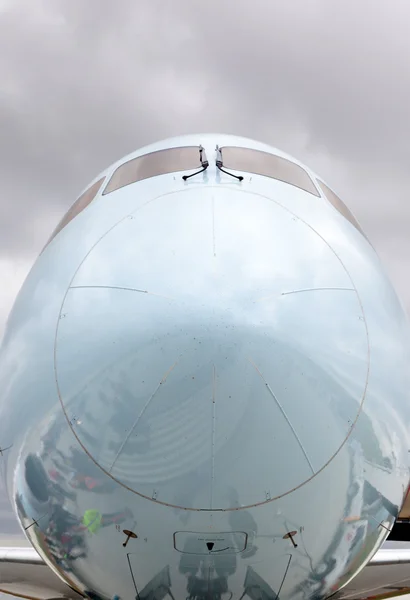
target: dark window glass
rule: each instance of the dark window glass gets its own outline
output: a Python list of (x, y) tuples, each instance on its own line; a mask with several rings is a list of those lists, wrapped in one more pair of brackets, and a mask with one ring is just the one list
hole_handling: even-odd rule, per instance
[(273, 154), (257, 150), (237, 147), (221, 147), (223, 166), (224, 168), (238, 171), (244, 171), (276, 179), (300, 188), (316, 196), (320, 196), (313, 182), (307, 172), (300, 166), (286, 159)]
[(119, 166), (113, 174), (108, 184), (104, 190), (103, 195), (110, 193), (130, 184), (159, 175), (201, 168), (199, 147), (184, 147), (172, 148), (153, 152), (133, 159)]
[(321, 181), (318, 181), (319, 185), (327, 199), (334, 207), (334, 208), (348, 220), (349, 220), (352, 225), (366, 237), (360, 226), (350, 211), (347, 207), (335, 193), (327, 186)]
[(64, 216), (59, 223), (49, 239), (45, 247), (49, 244), (52, 240), (65, 226), (88, 206), (93, 200), (97, 194), (105, 178), (103, 177), (95, 183), (82, 194), (71, 207)]

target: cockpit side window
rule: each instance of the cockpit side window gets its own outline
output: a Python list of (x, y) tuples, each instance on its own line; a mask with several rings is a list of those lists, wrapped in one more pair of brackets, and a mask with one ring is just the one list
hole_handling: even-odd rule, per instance
[(60, 231), (72, 220), (88, 206), (94, 199), (100, 189), (105, 177), (103, 177), (96, 182), (87, 189), (75, 202), (63, 217), (53, 232), (47, 243), (45, 247), (49, 244)]
[(220, 149), (221, 151), (224, 168), (239, 171), (247, 172), (276, 179), (292, 185), (319, 197), (320, 195), (309, 175), (304, 169), (295, 163), (279, 156), (262, 151), (239, 147), (231, 147), (227, 146)]
[(199, 146), (177, 147), (153, 152), (133, 159), (119, 166), (114, 172), (111, 178), (103, 192), (103, 195), (113, 192), (121, 188), (145, 179), (160, 175), (201, 168)]
[(322, 191), (326, 198), (340, 214), (341, 214), (361, 233), (366, 237), (358, 222), (356, 220), (353, 215), (347, 207), (342, 201), (329, 187), (325, 185), (322, 181), (318, 180), (318, 183)]

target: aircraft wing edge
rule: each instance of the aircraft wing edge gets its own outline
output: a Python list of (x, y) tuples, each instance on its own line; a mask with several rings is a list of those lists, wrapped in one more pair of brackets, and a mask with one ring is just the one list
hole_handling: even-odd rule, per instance
[(39, 555), (34, 548), (30, 547), (9, 547), (0, 547), (0, 563), (7, 562), (5, 563), (30, 564), (32, 565), (37, 564), (43, 565), (45, 564), (43, 560)]
[[(33, 547), (21, 546), (0, 546), (0, 593), (11, 595), (30, 600), (52, 600), (56, 599), (77, 600), (83, 597), (60, 579), (50, 568), (39, 555)], [(74, 580), (72, 584), (76, 588)]]
[(410, 564), (410, 548), (382, 548), (376, 552), (376, 553), (367, 566), (389, 565)]
[(393, 547), (383, 547), (378, 550), (366, 566), (359, 572), (357, 576), (332, 597), (343, 600), (364, 600), (368, 599), (377, 600), (410, 593), (410, 548), (408, 543), (404, 542), (395, 542)]

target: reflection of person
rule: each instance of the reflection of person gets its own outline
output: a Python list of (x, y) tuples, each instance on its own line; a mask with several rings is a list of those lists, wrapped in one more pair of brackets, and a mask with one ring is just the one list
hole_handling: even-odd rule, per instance
[[(257, 552), (257, 546), (253, 544), (257, 534), (257, 524), (250, 511), (242, 509), (243, 510), (229, 512), (229, 521), (233, 534), (238, 546), (242, 546), (243, 542), (242, 537), (238, 537), (235, 532), (240, 532), (245, 531), (247, 534), (247, 547), (241, 554), (241, 558), (248, 558)], [(239, 500), (239, 494), (235, 489), (231, 488), (228, 493), (228, 496), (231, 507), (241, 507)]]
[(82, 521), (83, 524), (92, 535), (98, 532), (101, 526), (102, 518), (102, 514), (98, 510), (90, 509), (85, 511)]
[(70, 553), (72, 549), (76, 547), (82, 549), (84, 548), (84, 541), (82, 537), (79, 533), (76, 533), (78, 525), (78, 519), (59, 504), (53, 506), (49, 523), (47, 529), (47, 535), (49, 539), (49, 546), (61, 546), (68, 549), (67, 552)]
[[(84, 539), (81, 535), (74, 533), (69, 532), (61, 535), (61, 542), (66, 549), (66, 557), (72, 560), (76, 560), (79, 558), (85, 558), (87, 555), (85, 549)], [(78, 553), (73, 552), (77, 549), (80, 552)]]
[(72, 472), (70, 479), (70, 486), (74, 488), (101, 493), (109, 493), (114, 491), (116, 486), (112, 479), (106, 478), (106, 480), (101, 479), (97, 479), (93, 477), (76, 472)]
[(81, 530), (87, 529), (92, 534), (96, 534), (100, 529), (110, 525), (123, 523), (128, 518), (132, 518), (133, 516), (130, 510), (126, 509), (123, 511), (112, 513), (107, 513), (103, 514), (96, 509), (89, 509), (85, 511), (82, 521), (82, 525), (77, 528)]
[(76, 498), (75, 492), (69, 491), (64, 488), (65, 481), (63, 476), (55, 469), (49, 469), (48, 473), (50, 477), (50, 491), (57, 496), (62, 496), (63, 498), (67, 498), (75, 502)]
[(54, 557), (56, 564), (62, 566), (65, 570), (70, 571), (69, 561), (73, 561), (87, 556), (83, 536), (79, 533), (73, 532), (73, 524), (79, 524), (75, 517), (60, 507), (56, 508), (49, 522), (45, 533), (45, 537), (50, 554)]
[(71, 455), (65, 457), (64, 465), (54, 460), (54, 465), (61, 472), (67, 475), (68, 483), (72, 488), (99, 493), (112, 493), (116, 488), (116, 484), (111, 478), (101, 474), (100, 469), (95, 466), (88, 458), (85, 453), (80, 451), (75, 447), (71, 447), (70, 450)]

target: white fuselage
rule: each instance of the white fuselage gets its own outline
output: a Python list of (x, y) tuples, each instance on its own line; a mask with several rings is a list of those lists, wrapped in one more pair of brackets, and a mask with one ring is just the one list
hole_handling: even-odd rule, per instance
[[(8, 490), (28, 537), (51, 567), (76, 589), (105, 598), (187, 598), (238, 599), (326, 597), (348, 581), (386, 538), (379, 531), (393, 524), (408, 486), (409, 354), (408, 321), (375, 252), (363, 234), (326, 197), (314, 173), (302, 166), (316, 193), (257, 172), (257, 154), (248, 171), (223, 168), (244, 178), (242, 182), (219, 170), (215, 163), (215, 146), (254, 149), (301, 164), (264, 144), (232, 136), (202, 135), (168, 140), (133, 153), (98, 176), (94, 199), (55, 235), (37, 260), (18, 297), (8, 323), (0, 355), (0, 431), (2, 446), (13, 445), (4, 460)], [(184, 170), (146, 177), (107, 193), (112, 174), (127, 161), (162, 149), (203, 145), (210, 166), (184, 182)]]

